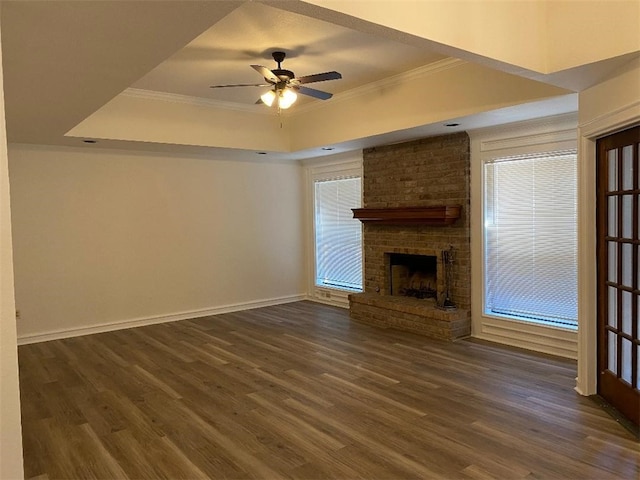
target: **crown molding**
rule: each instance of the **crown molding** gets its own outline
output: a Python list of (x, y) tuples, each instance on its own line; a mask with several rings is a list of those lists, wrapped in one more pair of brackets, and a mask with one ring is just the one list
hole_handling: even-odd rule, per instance
[(128, 88), (121, 93), (121, 95), (129, 97), (161, 101), (172, 103), (184, 104), (207, 107), (210, 108), (231, 110), (257, 114), (271, 114), (271, 111), (265, 109), (260, 105), (249, 105), (206, 98), (142, 89), (132, 88)]
[[(573, 140), (577, 140), (578, 114), (576, 110), (571, 112), (537, 118), (480, 128), (469, 131), (469, 135), (473, 138), (480, 138), (485, 145), (496, 144), (505, 139), (516, 138), (520, 138), (520, 143), (525, 138), (563, 131), (573, 132), (572, 135), (567, 133)], [(484, 150), (491, 149), (497, 148), (485, 148)]]
[[(393, 76), (369, 83), (345, 92), (334, 95), (331, 103), (347, 101), (356, 98), (370, 95), (374, 92), (401, 82), (415, 80), (466, 64), (466, 61), (454, 58), (448, 58), (425, 65), (409, 71), (400, 73)], [(134, 88), (128, 88), (120, 94), (129, 97), (183, 104), (238, 111), (256, 114), (272, 114), (272, 110), (259, 105), (249, 105), (192, 96)], [(293, 116), (320, 108), (324, 106), (323, 102), (313, 102), (282, 113), (287, 116)]]
[(480, 148), (481, 152), (488, 152), (526, 146), (530, 146), (564, 142), (572, 142), (577, 145), (577, 128), (571, 128), (569, 129), (559, 130), (552, 132), (548, 132), (536, 134), (498, 139), (493, 140), (481, 141)]
[[(368, 96), (375, 92), (385, 88), (394, 86), (401, 82), (407, 82), (416, 80), (445, 71), (449, 69), (459, 67), (469, 62), (463, 60), (449, 57), (439, 61), (435, 62), (373, 82), (364, 85), (345, 92), (335, 94), (331, 100), (332, 103), (347, 101), (355, 98)], [(324, 104), (320, 102), (313, 103), (301, 106), (291, 113), (293, 115), (310, 111), (323, 107)]]
[(607, 112), (596, 117), (580, 123), (579, 126), (582, 137), (595, 137), (614, 132), (631, 126), (640, 120), (640, 100), (639, 100)]

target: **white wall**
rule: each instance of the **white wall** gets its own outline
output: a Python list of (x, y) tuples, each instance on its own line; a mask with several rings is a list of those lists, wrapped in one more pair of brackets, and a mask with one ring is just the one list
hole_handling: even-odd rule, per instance
[(12, 255), (11, 214), (8, 175), (8, 160), (7, 156), (1, 48), (0, 49), (0, 479), (23, 478), (23, 461), (17, 354), (13, 266)]
[(10, 177), (12, 184), (12, 200), (16, 303), (22, 317), (18, 322), (18, 335), (22, 343), (160, 321), (184, 318), (304, 298), (305, 287), (303, 207), (304, 203), (303, 169), (298, 163), (240, 162), (97, 149), (9, 145)]

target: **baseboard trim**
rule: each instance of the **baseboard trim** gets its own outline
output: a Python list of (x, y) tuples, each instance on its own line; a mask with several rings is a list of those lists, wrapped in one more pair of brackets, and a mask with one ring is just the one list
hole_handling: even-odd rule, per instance
[(294, 295), (227, 305), (205, 309), (182, 312), (120, 321), (85, 327), (66, 329), (27, 335), (19, 336), (17, 340), (17, 345), (24, 345), (93, 334), (150, 325), (197, 318), (264, 307), (301, 301), (309, 298), (304, 294)]
[(348, 291), (314, 286), (309, 296), (309, 300), (324, 304), (349, 309), (349, 297), (350, 293)]
[(337, 307), (345, 309), (349, 309), (349, 305), (348, 301), (346, 302), (343, 301), (329, 300), (317, 297), (311, 296), (307, 299), (314, 302)]

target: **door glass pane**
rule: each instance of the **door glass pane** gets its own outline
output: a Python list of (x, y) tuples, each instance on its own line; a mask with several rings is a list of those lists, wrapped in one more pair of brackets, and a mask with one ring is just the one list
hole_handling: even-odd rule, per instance
[(632, 293), (627, 291), (622, 291), (622, 331), (627, 334), (631, 335), (631, 328), (632, 323), (631, 319), (632, 315)]
[(618, 233), (618, 228), (617, 224), (618, 216), (617, 197), (616, 195), (608, 197), (608, 235), (612, 237), (617, 237)]
[(617, 283), (617, 264), (618, 266), (617, 258), (618, 246), (616, 242), (608, 242), (608, 281), (612, 282)]
[(631, 355), (632, 349), (632, 342), (624, 337), (622, 340), (622, 349), (621, 364), (620, 368), (621, 372), (621, 378), (631, 384), (632, 364), (632, 359)]
[(623, 148), (622, 161), (622, 190), (633, 190), (633, 159), (632, 155), (633, 151), (633, 145), (628, 145)]
[(632, 270), (632, 255), (633, 245), (629, 243), (623, 243), (622, 246), (622, 262), (621, 260), (622, 274), (621, 283), (626, 286), (633, 287)]
[(627, 238), (632, 238), (632, 227), (633, 223), (632, 212), (633, 205), (632, 204), (633, 195), (622, 195), (622, 208), (623, 212), (622, 225), (622, 237)]
[(616, 335), (612, 332), (608, 331), (607, 333), (608, 339), (608, 358), (607, 369), (617, 375), (617, 339)]
[(614, 149), (607, 152), (608, 160), (608, 180), (609, 178), (608, 187), (608, 191), (616, 191), (618, 183), (618, 171), (617, 150)]
[(610, 286), (608, 289), (608, 325), (612, 326), (617, 328), (617, 289)]

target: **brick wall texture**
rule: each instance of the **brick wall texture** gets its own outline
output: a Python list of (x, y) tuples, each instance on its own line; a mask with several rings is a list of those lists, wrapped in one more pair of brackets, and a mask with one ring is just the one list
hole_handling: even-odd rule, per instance
[[(412, 332), (443, 340), (455, 340), (469, 335), (471, 331), (470, 302), (470, 146), (468, 134), (464, 133), (433, 137), (405, 143), (367, 149), (363, 153), (363, 206), (371, 208), (414, 207), (461, 205), (461, 217), (451, 225), (440, 227), (420, 225), (381, 225), (374, 222), (364, 224), (364, 292), (350, 295), (350, 315), (353, 320), (384, 328), (393, 328)], [(445, 286), (442, 252), (452, 247), (454, 253), (453, 276), (448, 296), (458, 309), (445, 311), (438, 309), (434, 299), (419, 300), (414, 298), (391, 296), (388, 275), (390, 268), (388, 253), (399, 253), (437, 256), (437, 292), (439, 301), (444, 300)]]
[[(366, 149), (363, 156), (363, 207), (377, 208), (390, 207), (412, 207), (446, 205), (462, 205), (461, 218), (451, 225), (442, 227), (407, 225), (389, 226), (366, 223), (364, 227), (364, 292), (388, 294), (387, 276), (388, 266), (385, 261), (384, 252), (435, 255), (441, 263), (441, 251), (453, 246), (455, 254), (455, 262), (453, 266), (453, 281), (450, 287), (450, 299), (461, 309), (470, 311), (470, 142), (467, 133), (463, 133), (427, 138), (405, 143)], [(438, 267), (438, 291), (442, 295), (443, 284), (442, 265)]]

